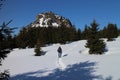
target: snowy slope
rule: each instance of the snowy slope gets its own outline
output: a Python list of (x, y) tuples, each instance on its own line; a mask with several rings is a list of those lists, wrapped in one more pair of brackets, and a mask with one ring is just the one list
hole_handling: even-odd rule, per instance
[[(46, 51), (46, 54), (44, 56), (38, 57), (32, 56), (36, 53), (34, 53), (34, 49), (24, 49), (18, 50), (20, 49), (14, 49), (3, 62), (3, 64), (0, 68), (3, 70), (8, 68), (11, 74), (11, 80), (120, 80), (120, 47), (119, 49), (120, 41), (120, 37), (116, 39), (116, 41), (111, 42), (107, 42), (107, 44), (108, 52), (102, 55), (89, 55), (88, 53), (88, 49), (84, 47), (84, 46), (86, 42), (85, 40), (73, 42), (68, 44), (62, 45), (58, 44), (54, 44), (46, 47), (43, 47), (42, 50)], [(60, 45), (61, 46), (63, 50), (63, 57), (60, 59), (58, 59), (57, 53), (57, 49)]]

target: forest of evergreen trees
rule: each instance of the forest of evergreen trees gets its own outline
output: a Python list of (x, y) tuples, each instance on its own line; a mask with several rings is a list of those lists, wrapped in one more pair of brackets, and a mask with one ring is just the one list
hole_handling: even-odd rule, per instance
[[(89, 35), (90, 35), (89, 33), (90, 27), (86, 25), (84, 30), (82, 32), (81, 29), (75, 29), (77, 28), (73, 26), (71, 27), (62, 26), (58, 27), (31, 27), (31, 25), (27, 25), (29, 26), (24, 27), (17, 36), (14, 37), (12, 41), (14, 41), (13, 47), (24, 48), (28, 47), (31, 48), (35, 47), (36, 44), (38, 39), (40, 40), (41, 44), (41, 46), (43, 46), (47, 44), (59, 43), (64, 44), (68, 42), (70, 42), (80, 40), (87, 40)], [(95, 35), (99, 38), (106, 38), (109, 40), (107, 41), (112, 41), (113, 39), (118, 37), (120, 33), (120, 31), (117, 26), (116, 24), (109, 23), (107, 26), (100, 30), (99, 29), (98, 27), (98, 35)], [(16, 46), (15, 44), (16, 42)]]
[(34, 47), (38, 39), (40, 40), (42, 46), (44, 46), (46, 44), (60, 43), (63, 44), (69, 41), (69, 42), (81, 39), (78, 37), (82, 34), (81, 33), (80, 31), (78, 35), (77, 32), (75, 28), (76, 27), (71, 27), (69, 28), (64, 26), (58, 27), (31, 27), (30, 25), (22, 29), (18, 35), (17, 35), (15, 39), (16, 39), (17, 47), (22, 48), (28, 47), (30, 48)]

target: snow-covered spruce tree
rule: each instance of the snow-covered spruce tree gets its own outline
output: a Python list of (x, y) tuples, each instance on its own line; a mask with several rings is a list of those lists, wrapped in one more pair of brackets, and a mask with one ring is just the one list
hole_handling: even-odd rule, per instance
[(41, 56), (42, 55), (41, 46), (42, 45), (40, 40), (38, 39), (34, 50), (35, 54), (35, 56)]
[(89, 54), (103, 54), (105, 50), (105, 46), (106, 46), (105, 42), (99, 38), (98, 31), (98, 25), (95, 20), (94, 20), (92, 24), (91, 23), (91, 28), (90, 26), (88, 32), (89, 34), (88, 35), (87, 42), (85, 47), (89, 48)]

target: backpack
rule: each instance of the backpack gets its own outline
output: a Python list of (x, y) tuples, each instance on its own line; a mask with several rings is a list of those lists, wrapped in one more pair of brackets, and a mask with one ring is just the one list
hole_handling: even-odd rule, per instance
[(62, 50), (60, 46), (57, 51), (60, 53), (62, 53)]

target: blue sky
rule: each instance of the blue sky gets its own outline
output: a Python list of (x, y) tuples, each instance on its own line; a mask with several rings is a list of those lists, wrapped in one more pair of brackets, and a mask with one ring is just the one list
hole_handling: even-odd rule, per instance
[(102, 28), (108, 24), (109, 23), (114, 23), (118, 25), (119, 28), (120, 26), (120, 0), (6, 0), (3, 5), (1, 10), (0, 11), (0, 24), (5, 21), (6, 22), (12, 19), (14, 21), (9, 25), (13, 27), (17, 27), (19, 28), (18, 30), (22, 27), (27, 25), (32, 22), (35, 21), (36, 15), (40, 13), (45, 12), (51, 11), (55, 13), (70, 19), (73, 25), (75, 25), (77, 28), (84, 29), (85, 24), (90, 25), (90, 24), (94, 19), (101, 25), (98, 27)]

